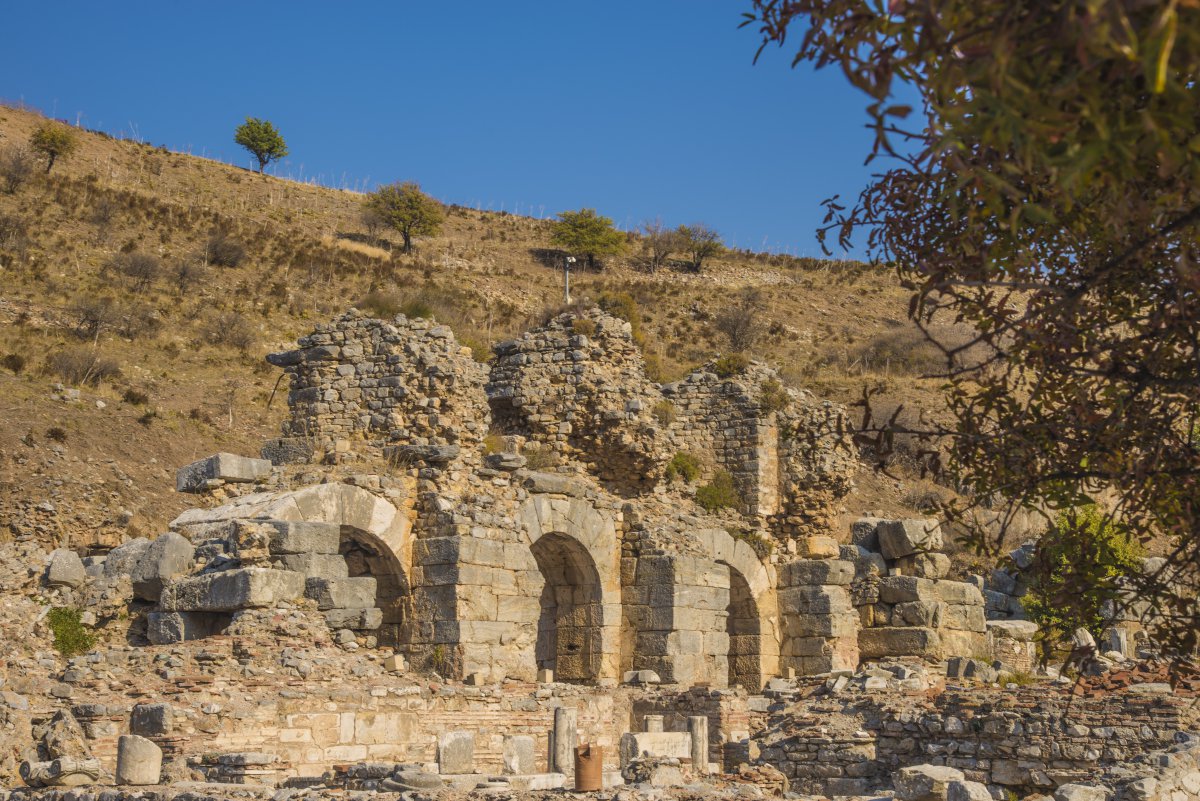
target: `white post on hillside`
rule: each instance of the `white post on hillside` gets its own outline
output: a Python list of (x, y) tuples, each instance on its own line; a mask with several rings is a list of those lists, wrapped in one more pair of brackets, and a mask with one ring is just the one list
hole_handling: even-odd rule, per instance
[(571, 256), (566, 256), (564, 259), (564, 305), (571, 305), (569, 274), (570, 265), (576, 262), (575, 258)]

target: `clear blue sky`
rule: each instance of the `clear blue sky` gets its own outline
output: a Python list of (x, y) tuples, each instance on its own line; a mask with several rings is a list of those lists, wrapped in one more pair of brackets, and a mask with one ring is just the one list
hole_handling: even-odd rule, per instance
[(593, 206), (625, 228), (660, 215), (667, 224), (708, 221), (736, 246), (820, 255), (813, 233), (821, 218), (820, 200), (837, 192), (850, 197), (863, 186), (870, 170), (862, 165), (872, 138), (863, 127), (865, 99), (832, 70), (790, 69), (790, 53), (772, 49), (754, 66), (757, 36), (737, 24), (750, 3), (713, 0), (649, 0), (468, 2), (70, 2), (13, 2), (4, 9), (5, 42), (0, 51), (0, 99), (24, 102), (58, 118), (176, 149), (247, 165), (248, 157), (232, 141), (233, 130), (247, 116), (268, 118), (285, 134), (291, 153), (277, 173), (357, 189), (395, 180), (414, 180), (443, 201), (547, 217), (565, 209)]

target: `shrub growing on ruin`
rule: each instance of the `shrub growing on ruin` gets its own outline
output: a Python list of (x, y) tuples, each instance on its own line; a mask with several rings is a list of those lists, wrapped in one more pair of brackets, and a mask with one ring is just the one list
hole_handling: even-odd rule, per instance
[(741, 506), (742, 500), (735, 486), (732, 476), (726, 470), (717, 470), (711, 482), (698, 488), (696, 494), (696, 502), (709, 513), (726, 508), (735, 509)]
[(376, 289), (372, 289), (357, 305), (359, 309), (381, 319), (388, 319), (393, 318), (401, 312), (402, 306), (400, 299), (396, 294)]
[(761, 321), (762, 309), (757, 303), (744, 300), (740, 303), (722, 309), (715, 317), (714, 326), (716, 330), (725, 336), (731, 349), (739, 353), (748, 351), (754, 348), (763, 335), (763, 326)]
[(46, 616), (47, 624), (53, 636), (53, 646), (62, 656), (67, 658), (80, 655), (90, 650), (96, 645), (97, 635), (82, 624), (82, 610), (71, 607), (52, 607)]
[(785, 388), (780, 382), (773, 379), (769, 379), (761, 384), (759, 401), (761, 410), (766, 413), (783, 411), (790, 403), (790, 397)]
[(1057, 516), (1051, 529), (1041, 538), (1036, 559), (1029, 573), (1029, 592), (1023, 600), (1027, 612), (1043, 633), (1043, 656), (1048, 657), (1053, 646), (1068, 639), (1077, 628), (1084, 628), (1099, 638), (1105, 625), (1102, 609), (1117, 599), (1121, 589), (1121, 579), (1138, 573), (1142, 550), (1130, 533), (1094, 505), (1065, 511)]
[(665, 476), (668, 481), (682, 480), (690, 484), (699, 479), (701, 472), (700, 461), (690, 454), (678, 451), (667, 464)]
[(597, 328), (595, 321), (587, 318), (575, 318), (572, 322), (572, 331), (576, 334), (591, 337), (595, 335)]
[(627, 292), (606, 292), (601, 294), (597, 301), (597, 305), (607, 313), (629, 322), (631, 327), (631, 335), (635, 343), (641, 346), (645, 341), (645, 336), (641, 326), (641, 313), (637, 301)]
[(651, 409), (651, 413), (654, 418), (661, 426), (666, 427), (670, 426), (676, 419), (676, 407), (671, 401), (663, 400), (656, 403)]
[(740, 374), (745, 371), (749, 364), (749, 359), (742, 353), (736, 352), (721, 357), (713, 362), (713, 370), (717, 376), (724, 379), (728, 379)]

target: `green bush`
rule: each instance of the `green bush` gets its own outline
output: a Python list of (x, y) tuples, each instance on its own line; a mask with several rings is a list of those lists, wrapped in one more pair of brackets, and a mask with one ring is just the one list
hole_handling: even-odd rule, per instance
[(679, 452), (674, 455), (668, 464), (664, 475), (669, 482), (681, 479), (689, 483), (696, 481), (700, 476), (701, 468), (699, 461), (693, 456), (687, 453)]
[(406, 317), (413, 318), (432, 319), (435, 313), (432, 305), (423, 299), (419, 298), (415, 298), (407, 301), (401, 305), (400, 310)]
[(696, 494), (696, 502), (708, 512), (713, 512), (723, 508), (738, 508), (742, 502), (734, 484), (732, 476), (726, 471), (718, 470), (710, 483), (698, 488)]
[(1078, 628), (1088, 629), (1098, 640), (1105, 625), (1101, 612), (1103, 605), (1118, 598), (1120, 578), (1136, 573), (1140, 566), (1141, 548), (1129, 533), (1110, 519), (1093, 504), (1061, 513), (1039, 543), (1038, 553), (1029, 574), (1029, 592), (1023, 601), (1030, 618), (1039, 625), (1045, 638), (1043, 642), (1044, 656), (1057, 643), (1065, 641)]
[(718, 358), (713, 364), (713, 370), (720, 378), (727, 379), (742, 373), (749, 366), (749, 361), (748, 357), (741, 353), (732, 353)]
[(372, 290), (357, 304), (360, 309), (371, 314), (380, 319), (388, 319), (393, 318), (402, 310), (402, 304), (399, 298), (393, 293), (377, 290)]
[(98, 637), (81, 623), (82, 609), (68, 607), (53, 607), (47, 615), (47, 623), (53, 635), (55, 649), (66, 658), (85, 653), (95, 646)]
[(664, 427), (670, 426), (676, 420), (676, 407), (670, 401), (664, 400), (655, 404), (651, 410), (651, 414), (660, 425)]
[(598, 298), (597, 305), (604, 311), (630, 323), (632, 340), (641, 347), (645, 341), (645, 336), (641, 326), (641, 314), (637, 302), (628, 292), (605, 292)]
[(790, 402), (790, 397), (782, 384), (773, 378), (763, 382), (761, 387), (760, 404), (761, 409), (766, 413), (783, 411)]

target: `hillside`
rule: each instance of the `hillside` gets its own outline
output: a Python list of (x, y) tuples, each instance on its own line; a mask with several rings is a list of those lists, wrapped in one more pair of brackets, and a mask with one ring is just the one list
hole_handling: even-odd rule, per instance
[[(11, 194), (0, 193), (0, 263), (5, 281), (0, 303), (0, 516), (10, 523), (0, 537), (33, 533), (49, 545), (85, 547), (115, 544), (129, 534), (157, 532), (189, 503), (174, 492), (174, 468), (218, 450), (256, 454), (263, 439), (276, 435), (286, 409), (286, 388), (262, 357), (351, 305), (385, 316), (401, 311), (434, 317), (451, 325), (478, 356), (561, 305), (561, 273), (547, 265), (549, 222), (452, 206), (441, 236), (419, 241), (416, 253), (403, 256), (393, 240), (369, 235), (359, 217), (361, 195), (262, 176), (240, 168), (92, 133), (81, 133), (80, 151)], [(743, 291), (758, 291), (765, 334), (753, 354), (778, 366), (788, 383), (848, 404), (860, 398), (865, 384), (882, 390), (883, 404), (938, 409), (938, 381), (919, 377), (938, 361), (906, 319), (907, 294), (890, 274), (855, 264), (733, 252), (695, 274), (674, 270), (646, 273), (631, 259), (572, 277), (573, 295), (629, 308), (633, 299), (647, 357), (660, 381), (672, 380), (725, 349), (712, 318)], [(844, 511), (848, 519), (870, 509), (895, 516), (919, 511), (939, 489), (914, 476), (897, 481), (863, 470)], [(42, 118), (32, 112), (0, 107), (0, 144), (23, 143)], [(206, 263), (224, 245), (230, 266)]]

